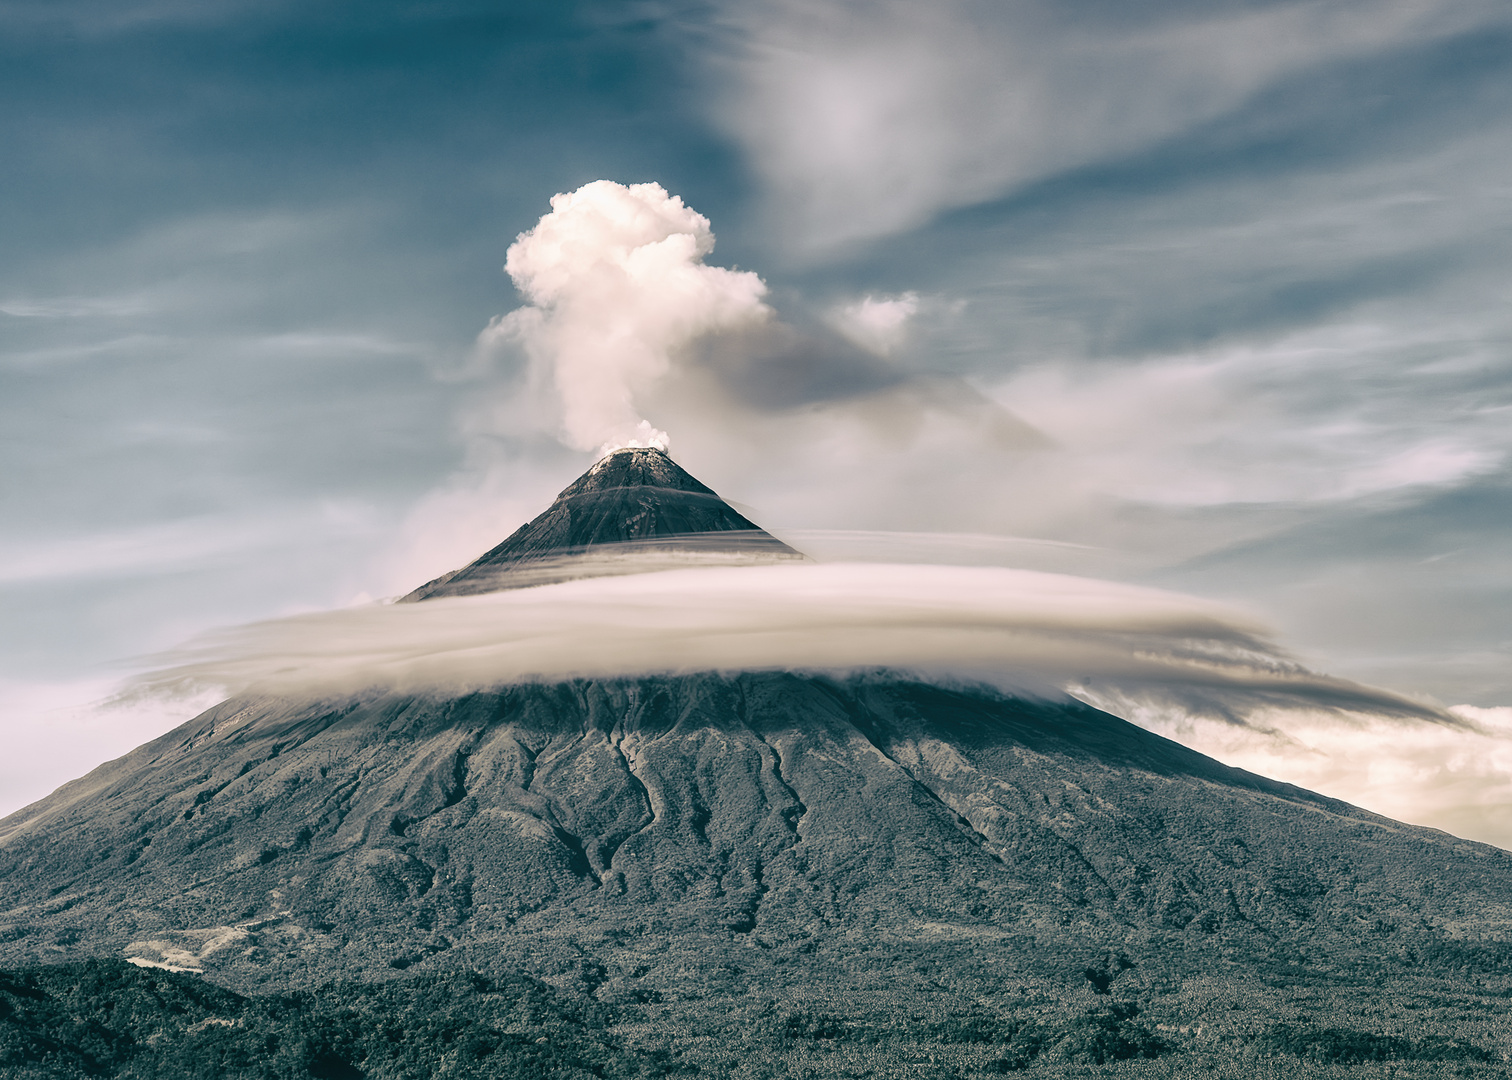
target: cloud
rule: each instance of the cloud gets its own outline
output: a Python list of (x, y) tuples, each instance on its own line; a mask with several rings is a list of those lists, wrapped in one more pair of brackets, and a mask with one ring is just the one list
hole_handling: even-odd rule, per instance
[(121, 755), (214, 704), (212, 695), (190, 695), (172, 700), (157, 699), (110, 702), (119, 685), (117, 677), (96, 675), (76, 680), (47, 682), (0, 678), (0, 717), (27, 717), (24, 723), (7, 723), (4, 732), (6, 754), (0, 758), (0, 818), (44, 796), (62, 784), (81, 775), (104, 760)]
[(376, 605), (260, 623), (202, 637), (157, 660), (164, 665), (135, 684), (143, 692), (217, 687), (229, 692), (345, 694), (380, 686), (415, 693), (451, 693), (520, 681), (722, 670), (779, 669), (828, 670), (891, 668), (985, 679), (1034, 693), (1057, 693), (1060, 686), (1090, 682), (1238, 720), (1250, 709), (1285, 703), (1453, 721), (1431, 707), (1405, 698), (1310, 672), (1282, 654), (1250, 620), (1222, 606), (1177, 594), (1068, 576), (993, 568), (862, 564), (806, 565), (661, 570), (412, 604)]
[(667, 445), (667, 436), (638, 414), (635, 392), (668, 372), (671, 352), (710, 331), (747, 326), (766, 318), (765, 285), (756, 274), (705, 265), (703, 260), (715, 247), (709, 221), (655, 183), (625, 186), (602, 179), (551, 199), (552, 211), (510, 247), (505, 268), (530, 305), (493, 321), (481, 339), (485, 347), (505, 341), (520, 341), (533, 361), (550, 369), (561, 403), (564, 441), (579, 449)]
[[(1455, 425), (1422, 407), (1424, 388), (1456, 393), (1454, 374), (1425, 371), (1422, 363), (1403, 362), (1414, 344), (1384, 325), (1349, 324), (1303, 330), (1265, 342), (1223, 345), (1204, 351), (1086, 367), (1063, 363), (1027, 365), (991, 389), (993, 398), (1029, 418), (1054, 441), (1084, 484), (1128, 499), (1187, 506), (1263, 502), (1339, 502), (1408, 487), (1454, 485), (1498, 469), (1512, 450), (1503, 419), (1495, 409), (1458, 407)], [(1349, 389), (1368, 379), (1375, 384), (1371, 395), (1352, 394)]]
[[(764, 414), (861, 398), (902, 385), (909, 379), (899, 368), (884, 361), (879, 350), (855, 340), (856, 336), (825, 325), (801, 328), (773, 318), (755, 325), (706, 337), (675, 360), (676, 382), (695, 385), (701, 376), (711, 376), (717, 385), (701, 387), (702, 408), (725, 414), (744, 412)], [(646, 396), (661, 410), (676, 414), (677, 387), (669, 380)], [(686, 418), (678, 419), (679, 430), (689, 423)]]
[(93, 297), (65, 296), (38, 299), (16, 298), (0, 303), (0, 313), (16, 318), (38, 318), (47, 319), (133, 316), (150, 312), (153, 308), (153, 299), (140, 295)]
[(0, 4), (0, 24), (16, 30), (54, 29), (61, 24), (67, 26), (72, 34), (87, 38), (104, 37), (140, 32), (144, 28), (163, 27), (173, 29), (213, 27), (230, 22), (239, 16), (266, 9), (265, 5), (255, 5), (246, 0), (213, 0), (204, 3), (185, 0), (139, 0), (129, 3), (103, 3), (98, 0), (79, 0), (66, 4), (38, 4), (21, 1)]
[(907, 323), (919, 311), (919, 298), (917, 292), (908, 292), (898, 296), (878, 298), (868, 295), (858, 301), (836, 307), (831, 317), (833, 323), (842, 334), (861, 347), (883, 356), (893, 351), (903, 339)]
[[(122, 701), (141, 710), (165, 695), (256, 692), (336, 696), (378, 688), (445, 696), (509, 682), (741, 669), (892, 670), (923, 677), (976, 679), (1031, 696), (1073, 695), (1238, 767), (1326, 793), (1393, 817), (1512, 848), (1512, 711), (1461, 707), (1450, 710), (1305, 668), (1276, 646), (1264, 627), (1232, 608), (1189, 596), (1080, 577), (987, 567), (855, 564), (663, 569), (651, 558), (637, 573), (415, 604), (373, 605), (259, 623), (206, 635), (155, 659), (159, 665), (133, 682)], [(906, 550), (971, 561), (1036, 542), (997, 537), (855, 534), (804, 537), (887, 555)]]
[(1008, 560), (1021, 559), (1027, 549), (1085, 552), (1091, 549), (1086, 545), (1040, 538), (974, 533), (949, 533), (914, 531), (819, 529), (783, 529), (783, 536), (786, 541), (821, 562), (869, 562), (944, 565), (1008, 565)]
[(1234, 109), (1281, 78), (1323, 64), (1379, 53), (1506, 21), (1505, 9), (1494, 4), (1384, 0), (1279, 3), (1218, 8), (1190, 5), (1093, 6), (1043, 2), (1003, 5), (971, 0), (932, 3), (768, 0), (726, 6), (724, 50), (712, 52), (710, 111), (742, 146), (766, 189), (786, 242), (811, 253), (921, 225), (939, 210), (976, 203), (1065, 170), (1134, 153)]
[(1291, 707), (1256, 711), (1247, 726), (1224, 724), (1171, 707), (1136, 702), (1116, 695), (1083, 694), (1095, 704), (1112, 709), (1150, 729), (1239, 768), (1321, 792), (1399, 820), (1436, 827), (1458, 835), (1512, 849), (1512, 708), (1454, 707), (1448, 711), (1463, 722), (1457, 725), (1425, 723), (1406, 718)]
[[(314, 505), (284, 506), (255, 515), (204, 516), (73, 535), (53, 535), (42, 538), (0, 540), (0, 587), (47, 582), (77, 582), (100, 579), (179, 575), (233, 563), (254, 551), (287, 551), (311, 534), (321, 535), (328, 544), (346, 538), (371, 536), (381, 528), (372, 507), (359, 502), (330, 500)], [(210, 441), (209, 434), (192, 431), (146, 432), (150, 440), (170, 438), (192, 443)]]

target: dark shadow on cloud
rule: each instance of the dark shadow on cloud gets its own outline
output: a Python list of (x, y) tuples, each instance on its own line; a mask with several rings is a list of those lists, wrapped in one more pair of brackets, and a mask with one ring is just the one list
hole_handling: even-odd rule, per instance
[(985, 396), (962, 379), (946, 376), (912, 377), (886, 389), (854, 400), (853, 408), (875, 427), (905, 441), (931, 414), (948, 418), (975, 434), (981, 452), (998, 451), (1016, 455), (1051, 448), (1054, 444), (1052, 439), (999, 403)]
[(733, 398), (757, 410), (777, 411), (869, 395), (901, 385), (906, 379), (904, 372), (833, 331), (820, 327), (800, 328), (774, 320), (742, 331), (709, 336), (697, 343), (691, 360), (713, 374)]
[(742, 330), (706, 336), (691, 346), (682, 361), (711, 375), (721, 388), (726, 407), (738, 412), (771, 414), (821, 408), (838, 410), (895, 443), (905, 443), (933, 417), (948, 417), (963, 430), (974, 431), (982, 449), (1021, 453), (1049, 448), (1054, 443), (1045, 434), (959, 377), (910, 373), (897, 364), (860, 347), (824, 325), (795, 326), (775, 320)]
[(1263, 680), (1202, 683), (1200, 679), (1140, 682), (1137, 678), (1111, 682), (1090, 678), (1078, 689), (1090, 699), (1126, 716), (1133, 706), (1219, 721), (1233, 726), (1267, 730), (1262, 716), (1269, 711), (1308, 711), (1339, 716), (1372, 716), (1472, 730), (1474, 725), (1447, 711), (1408, 697), (1355, 682), (1299, 670), (1285, 680), (1277, 679), (1269, 686)]

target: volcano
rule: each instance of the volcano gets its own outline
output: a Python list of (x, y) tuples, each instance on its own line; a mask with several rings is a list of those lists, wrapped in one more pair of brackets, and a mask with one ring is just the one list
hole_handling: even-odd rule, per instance
[[(736, 1021), (774, 1036), (777, 1055), (832, 1055), (830, 1075), (863, 1075), (852, 1033), (899, 1024), (908, 1037), (867, 1044), (906, 1076), (919, 1053), (946, 1053), (960, 1076), (1061, 1057), (1093, 1063), (1177, 1048), (1222, 1060), (1234, 1045), (1307, 1057), (1307, 1024), (1278, 1027), (1308, 997), (1316, 1031), (1379, 1034), (1383, 986), (1401, 999), (1436, 994), (1443, 1030), (1471, 1032), (1457, 1061), (1472, 1069), (1510, 1049), (1505, 1028), (1474, 1027), (1479, 1001), (1512, 983), (1512, 853), (1399, 822), (1219, 763), (1074, 699), (1026, 700), (978, 685), (933, 683), (888, 673), (720, 672), (500, 686), (451, 698), (382, 691), (322, 700), (248, 695), (227, 701), (0, 822), (0, 959), (12, 966), (107, 956), (263, 991), (458, 970), (526, 974), (620, 1010), (623, 1023), (691, 1040), (681, 1051), (719, 1073), (719, 1033)], [(800, 558), (656, 450), (632, 450), (602, 459), (541, 515), (478, 560), (409, 594), (411, 602), (641, 566), (620, 558), (759, 560)], [(1079, 1035), (1046, 1017), (1072, 1007), (1090, 1026)], [(950, 1016), (990, 1018), (989, 1029), (939, 1027)], [(1422, 1030), (1387, 1047), (1426, 1055)]]
[(708, 564), (734, 565), (803, 559), (802, 555), (755, 525), (679, 466), (664, 451), (654, 448), (629, 448), (607, 455), (560, 493), (550, 508), (473, 562), (417, 588), (400, 600), (415, 601), (444, 596), (468, 595), (610, 573), (629, 573), (671, 565)]

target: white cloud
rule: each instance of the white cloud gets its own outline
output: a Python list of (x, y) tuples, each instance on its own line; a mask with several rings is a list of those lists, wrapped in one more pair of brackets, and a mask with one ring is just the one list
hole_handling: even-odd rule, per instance
[(1005, 5), (966, 0), (931, 3), (769, 0), (727, 6), (723, 19), (732, 32), (726, 51), (713, 60), (717, 93), (710, 99), (717, 118), (743, 145), (791, 242), (812, 251), (917, 226), (942, 209), (978, 202), (1067, 168), (1130, 153), (1225, 112), (1285, 75), (1314, 66), (1453, 34), (1507, 18), (1500, 4), (1415, 0), (1309, 0), (1171, 19), (1159, 12), (1103, 18), (1043, 1)]
[(328, 543), (342, 537), (372, 535), (379, 526), (372, 506), (355, 501), (327, 500), (314, 505), (287, 507), (252, 517), (206, 516), (89, 533), (0, 540), (0, 585), (176, 574), (247, 558), (251, 553), (296, 547), (309, 534), (321, 535)]
[(919, 298), (917, 293), (909, 292), (897, 296), (877, 298), (869, 295), (858, 301), (837, 307), (831, 314), (831, 321), (835, 328), (854, 343), (880, 356), (885, 356), (900, 344), (904, 336), (907, 324), (919, 311)]
[(1165, 706), (1143, 705), (1115, 695), (1087, 695), (1093, 701), (1164, 735), (1237, 767), (1335, 797), (1398, 820), (1439, 828), (1457, 835), (1512, 849), (1512, 708), (1455, 707), (1449, 711), (1467, 722), (1461, 726), (1426, 723), (1417, 720), (1292, 708), (1263, 710), (1244, 726), (1211, 721)]
[(15, 298), (0, 303), (0, 313), (19, 318), (72, 318), (133, 316), (152, 312), (156, 306), (154, 298), (144, 293), (113, 296), (85, 297), (77, 296), (62, 296), (37, 299)]
[(864, 564), (807, 564), (663, 570), (416, 603), (367, 606), (267, 622), (208, 634), (159, 659), (166, 666), (136, 682), (144, 693), (170, 689), (339, 694), (380, 686), (408, 692), (450, 693), (519, 681), (724, 670), (838, 670), (888, 668), (974, 677), (1042, 693), (1090, 680), (1123, 692), (1211, 707), (1228, 717), (1280, 702), (1315, 708), (1363, 709), (1443, 719), (1434, 709), (1388, 693), (1309, 672), (1275, 649), (1260, 628), (1232, 609), (1178, 594), (1069, 576), (993, 568)]
[(95, 677), (69, 681), (44, 682), (0, 679), (0, 715), (5, 718), (4, 734), (6, 753), (0, 757), (0, 817), (42, 797), (106, 760), (121, 756), (140, 744), (167, 731), (215, 702), (210, 695), (191, 695), (181, 698), (110, 702), (110, 695), (119, 688), (117, 678)]
[(702, 260), (714, 249), (714, 237), (707, 219), (656, 184), (623, 185), (597, 181), (551, 199), (552, 211), (510, 247), (505, 269), (532, 305), (495, 320), (480, 339), (485, 348), (510, 341), (521, 342), (534, 362), (551, 370), (562, 408), (562, 431), (568, 444), (580, 449), (667, 445), (667, 435), (640, 416), (635, 403), (636, 393), (668, 372), (671, 352), (701, 335), (758, 321), (770, 314), (762, 300), (767, 288), (756, 274), (705, 265)]
[[(1047, 432), (1086, 488), (1155, 503), (1191, 506), (1252, 502), (1316, 502), (1346, 500), (1416, 485), (1450, 485), (1497, 469), (1512, 447), (1500, 418), (1489, 413), (1462, 416), (1451, 427), (1444, 416), (1421, 408), (1425, 379), (1389, 356), (1406, 344), (1388, 327), (1346, 325), (1304, 330), (1271, 342), (1223, 346), (1208, 352), (1094, 365), (1049, 364), (1028, 366), (992, 388), (992, 396)], [(1372, 395), (1351, 392), (1367, 377), (1375, 382)]]

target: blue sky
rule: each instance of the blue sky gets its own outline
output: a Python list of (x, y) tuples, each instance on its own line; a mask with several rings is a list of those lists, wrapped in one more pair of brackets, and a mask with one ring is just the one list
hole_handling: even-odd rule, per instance
[[(168, 647), (200, 629), (400, 593), (479, 552), (538, 510), (592, 459), (556, 441), (549, 407), (524, 392), (523, 360), (476, 345), (488, 323), (521, 304), (502, 268), (507, 248), (564, 193), (596, 179), (659, 183), (710, 219), (719, 244), (708, 262), (760, 273), (783, 332), (695, 347), (636, 401), (687, 467), (780, 532), (824, 531), (839, 555), (877, 531), (1000, 536), (1000, 562), (1183, 590), (1246, 607), (1312, 666), (1451, 705), (1512, 706), (1512, 12), (1473, 0), (1151, 3), (628, 3), (618, 4), (70, 2), (0, 2), (0, 707), (26, 755), (0, 782), (12, 806), (148, 734), (161, 719), (85, 723), (62, 707), (98, 694), (125, 658)], [(901, 317), (884, 342), (856, 329), (867, 298)]]

